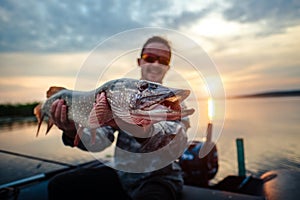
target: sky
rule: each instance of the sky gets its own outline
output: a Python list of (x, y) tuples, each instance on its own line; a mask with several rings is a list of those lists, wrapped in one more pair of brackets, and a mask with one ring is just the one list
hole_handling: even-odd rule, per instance
[[(289, 90), (300, 89), (300, 60), (299, 56), (300, 48), (300, 1), (294, 0), (212, 0), (208, 1), (154, 0), (149, 1), (133, 0), (115, 0), (109, 1), (101, 0), (79, 1), (65, 0), (48, 0), (43, 1), (33, 0), (0, 0), (0, 103), (24, 103), (43, 100), (49, 86), (56, 85), (67, 87), (71, 89), (84, 88), (93, 88), (99, 81), (121, 77), (126, 75), (139, 78), (139, 69), (136, 64), (136, 58), (142, 45), (150, 34), (154, 34), (156, 30), (168, 38), (175, 47), (175, 56), (166, 83), (183, 85), (179, 80), (186, 81), (187, 85), (193, 88), (204, 84), (213, 95), (223, 90), (226, 96), (278, 90)], [(87, 80), (93, 79), (92, 83), (82, 88), (81, 76)], [(89, 65), (97, 66), (98, 72), (90, 71)], [(214, 70), (207, 73), (202, 65)], [(202, 93), (202, 89), (197, 88), (195, 93)]]

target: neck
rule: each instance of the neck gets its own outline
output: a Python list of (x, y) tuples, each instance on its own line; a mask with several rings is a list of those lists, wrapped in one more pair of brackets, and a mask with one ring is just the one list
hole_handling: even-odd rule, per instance
[(141, 76), (140, 80), (144, 80), (152, 82), (156, 82), (157, 83), (162, 84), (162, 81), (154, 81), (146, 79), (142, 77)]

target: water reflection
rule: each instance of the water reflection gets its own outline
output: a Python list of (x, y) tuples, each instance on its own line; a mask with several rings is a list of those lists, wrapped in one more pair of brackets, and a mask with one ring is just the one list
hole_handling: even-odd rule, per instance
[(34, 125), (38, 122), (37, 121), (35, 117), (5, 117), (1, 117), (0, 120), (0, 134), (2, 131), (6, 131), (13, 130), (15, 128), (21, 128), (23, 126)]
[[(22, 178), (44, 172), (45, 173), (54, 170), (66, 167), (66, 165), (60, 165), (53, 162), (48, 162), (45, 160), (50, 160), (58, 162), (65, 163), (72, 165), (76, 165), (81, 164), (99, 157), (102, 158), (113, 153), (110, 148), (98, 154), (93, 154), (79, 150), (79, 149), (64, 146), (61, 139), (61, 131), (55, 127), (50, 131), (48, 135), (41, 134), (36, 138), (37, 123), (24, 118), (24, 121), (19, 120), (19, 121), (0, 125), (0, 150), (5, 150), (0, 152), (0, 184), (9, 180), (10, 181), (22, 177)], [(20, 156), (4, 153), (7, 151), (20, 154)], [(45, 132), (46, 124), (43, 124), (41, 128), (41, 132)], [(42, 159), (34, 159), (26, 157), (26, 155)]]
[[(14, 152), (18, 152), (40, 157), (57, 160), (63, 162), (69, 162), (74, 164), (84, 162), (94, 157), (90, 153), (82, 151), (76, 148), (72, 148), (64, 145), (61, 139), (61, 132), (55, 125), (47, 135), (41, 134), (36, 138), (37, 123), (32, 121), (19, 121), (18, 122), (10, 123), (0, 128), (0, 143), (1, 149), (3, 149)], [(41, 127), (41, 133), (46, 133), (46, 123), (43, 123)]]

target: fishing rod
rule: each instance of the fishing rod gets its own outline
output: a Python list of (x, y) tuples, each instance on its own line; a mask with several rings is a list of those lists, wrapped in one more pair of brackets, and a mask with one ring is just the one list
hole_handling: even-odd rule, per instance
[(33, 182), (39, 181), (46, 180), (55, 175), (63, 172), (71, 170), (75, 170), (79, 168), (86, 167), (88, 168), (91, 167), (97, 166), (100, 167), (98, 168), (106, 166), (104, 164), (102, 165), (98, 165), (100, 164), (94, 161), (96, 160), (88, 162), (82, 164), (76, 165), (72, 167), (68, 167), (63, 169), (60, 169), (53, 171), (45, 173), (41, 173), (28, 177), (27, 177), (6, 183), (0, 185), (0, 191), (2, 189), (14, 187), (24, 186)]
[(74, 165), (57, 161), (55, 161), (43, 158), (33, 156), (14, 152), (9, 151), (0, 149), (0, 153), (10, 154), (11, 155), (18, 156), (31, 159), (45, 162), (50, 163), (66, 166), (67, 168), (57, 170), (45, 173), (42, 173), (38, 174), (28, 177), (14, 181), (0, 185), (0, 190), (4, 188), (11, 187), (15, 187), (21, 185), (27, 184), (32, 182), (46, 179), (55, 175), (56, 174), (66, 171), (75, 169), (75, 170), (82, 167), (93, 167), (97, 166), (100, 167), (104, 167), (105, 165), (104, 166), (105, 161), (104, 160), (102, 164), (100, 164), (94, 160), (84, 163), (76, 165)]
[(38, 157), (33, 156), (19, 153), (9, 151), (0, 149), (0, 152), (3, 153), (17, 156), (31, 159), (45, 162), (50, 163), (61, 165), (73, 168), (77, 166), (75, 165), (74, 165), (62, 162), (52, 160)]
[[(17, 156), (34, 160), (36, 160), (49, 163), (61, 165), (67, 167), (67, 169), (72, 169), (78, 166), (75, 165), (72, 165), (70, 164), (52, 160), (47, 159), (33, 156), (19, 153), (9, 151), (1, 149), (0, 148), (0, 153), (2, 153)], [(30, 177), (28, 177), (14, 181), (12, 181), (12, 182), (0, 185), (0, 189), (1, 189), (17, 185), (26, 183), (30, 183), (31, 181), (35, 181), (43, 179), (47, 177), (47, 174), (45, 173), (41, 173)], [(57, 172), (61, 171), (63, 170), (57, 170)]]

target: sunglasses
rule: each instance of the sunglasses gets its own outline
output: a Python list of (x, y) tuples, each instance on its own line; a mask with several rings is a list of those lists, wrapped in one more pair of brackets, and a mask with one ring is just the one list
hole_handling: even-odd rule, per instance
[(142, 57), (143, 60), (148, 63), (155, 63), (153, 62), (158, 61), (160, 64), (165, 65), (169, 65), (169, 59), (165, 57), (162, 57), (151, 54), (143, 54)]

